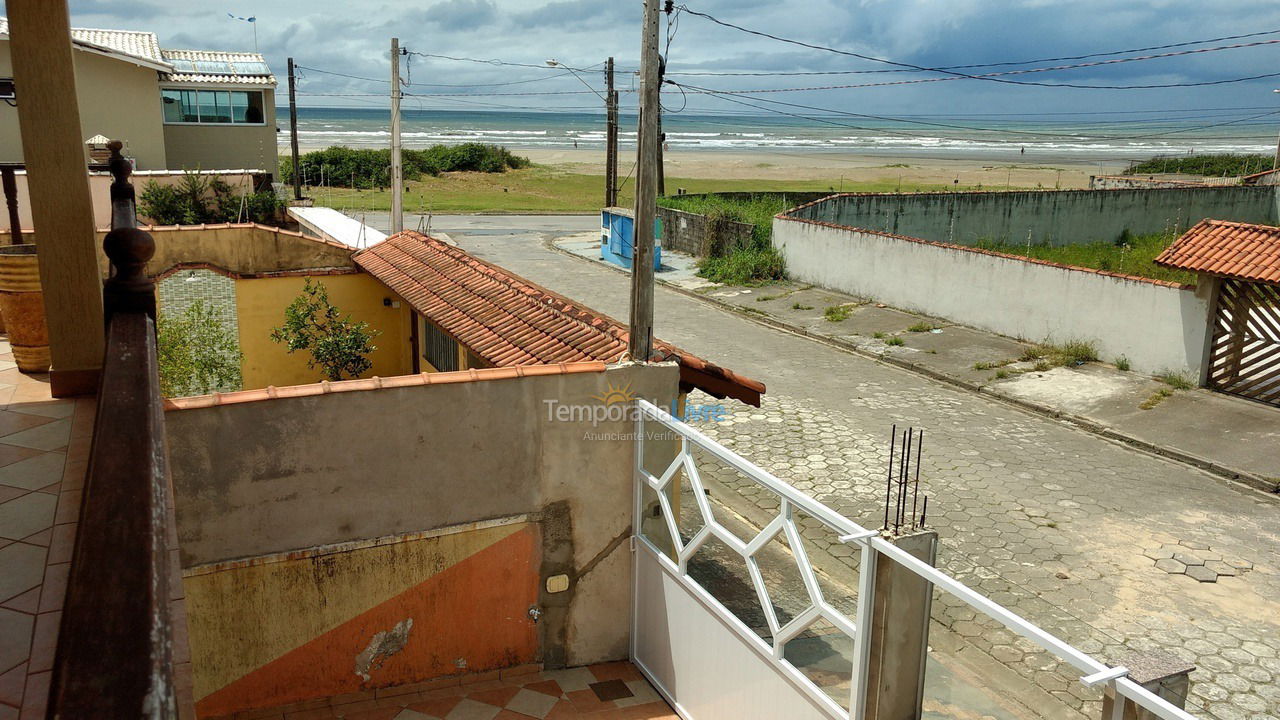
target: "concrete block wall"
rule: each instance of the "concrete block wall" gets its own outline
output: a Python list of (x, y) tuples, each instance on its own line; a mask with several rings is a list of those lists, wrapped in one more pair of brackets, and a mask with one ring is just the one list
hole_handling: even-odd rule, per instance
[(1250, 186), (1134, 189), (994, 192), (838, 194), (797, 208), (787, 214), (791, 217), (960, 245), (974, 245), (983, 240), (1024, 243), (1074, 244), (1116, 240), (1125, 229), (1136, 235), (1185, 230), (1206, 217), (1277, 225), (1277, 188)]
[(755, 225), (729, 220), (714, 222), (708, 216), (660, 206), (656, 212), (661, 221), (664, 235), (662, 240), (664, 248), (681, 252), (698, 257), (719, 256), (737, 246), (750, 243)]
[(1125, 355), (1135, 370), (1150, 373), (1170, 371), (1201, 377), (1207, 350), (1210, 306), (1209, 283), (1199, 288), (1070, 267), (917, 239), (791, 218), (774, 218), (773, 238), (793, 279), (876, 300), (903, 309), (945, 318), (966, 325), (1030, 341), (1092, 340), (1105, 360)]

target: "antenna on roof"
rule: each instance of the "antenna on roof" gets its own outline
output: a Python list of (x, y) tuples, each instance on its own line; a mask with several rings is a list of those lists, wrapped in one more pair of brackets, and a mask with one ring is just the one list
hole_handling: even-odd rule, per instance
[(253, 28), (254, 46), (254, 52), (258, 53), (258, 42), (256, 28), (256, 16), (245, 17), (237, 16), (231, 13), (227, 13), (229, 17), (235, 20), (243, 21), (251, 24)]

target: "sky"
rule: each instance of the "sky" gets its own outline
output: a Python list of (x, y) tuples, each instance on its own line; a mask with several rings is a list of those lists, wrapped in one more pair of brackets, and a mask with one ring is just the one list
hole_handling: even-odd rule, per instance
[[(276, 0), (269, 2), (186, 0), (70, 0), (73, 26), (154, 30), (165, 48), (253, 50), (253, 26), (227, 15), (256, 16), (257, 45), (283, 83), (287, 56), (302, 66), (299, 105), (386, 106), (389, 40), (395, 35), (409, 51), (540, 65), (528, 68), (410, 56), (403, 72), (412, 83), (405, 107), (480, 109), (500, 105), (531, 109), (596, 109), (603, 103), (584, 86), (602, 87), (601, 62), (611, 54), (617, 59), (620, 88), (633, 88), (640, 44), (641, 0), (406, 0), (395, 2), (324, 0)], [(1197, 83), (1280, 72), (1280, 4), (1270, 0), (1141, 0), (1123, 3), (1100, 0), (684, 0), (689, 8), (731, 23), (796, 40), (928, 68), (1074, 56), (1269, 31), (1277, 33), (1171, 49), (1165, 52), (1249, 42), (1273, 44), (1175, 57), (1004, 77), (1024, 82), (1124, 85)], [(786, 112), (815, 112), (766, 102), (775, 101), (867, 114), (948, 116), (1137, 110), (1263, 107), (1280, 109), (1280, 76), (1244, 82), (1196, 87), (1120, 90), (1033, 87), (963, 78), (885, 87), (772, 93), (737, 99)], [(727, 28), (688, 13), (677, 13), (667, 56), (668, 77), (686, 85), (730, 91), (854, 84), (949, 76), (934, 72), (826, 75), (700, 76), (680, 72), (802, 72), (894, 69), (888, 65), (789, 44)], [(670, 111), (759, 112), (724, 98), (666, 86), (663, 105)], [(964, 70), (973, 74), (1065, 64), (1048, 62)], [(583, 70), (575, 76), (544, 65), (550, 58)], [(562, 95), (492, 95), (502, 92), (573, 92)], [(623, 109), (635, 107), (636, 94), (622, 94)], [(322, 70), (369, 78), (362, 80), (324, 74)]]

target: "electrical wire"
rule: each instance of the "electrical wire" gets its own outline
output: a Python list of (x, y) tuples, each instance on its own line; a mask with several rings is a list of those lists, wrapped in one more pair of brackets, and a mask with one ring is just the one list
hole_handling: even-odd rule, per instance
[[(993, 77), (1058, 71), (1157, 59), (1203, 53), (1268, 45), (1280, 44), (1280, 39), (1249, 43), (1205, 48), (1129, 58), (1122, 58), (1085, 63), (1037, 68), (1028, 68), (980, 75), (959, 77), (950, 76), (856, 84), (744, 90), (739, 92), (755, 94), (784, 92), (813, 91), (890, 86), (941, 82), (968, 79), (989, 79)], [(1077, 85), (1055, 84), (1055, 86), (1086, 87), (1094, 89), (1126, 89), (1180, 87), (1202, 84), (1221, 84), (1227, 82), (1236, 82), (1268, 76), (1256, 76), (1236, 80), (1199, 83), (1186, 83), (1151, 85), (1112, 86), (1102, 85)]]
[[(1059, 62), (1158, 50), (1215, 42), (1244, 39), (1280, 33), (1279, 29), (1161, 45), (1130, 49), (1032, 60), (998, 62), (948, 66), (937, 68), (941, 70), (956, 70), (1034, 64), (1046, 62)], [(667, 75), (696, 76), (790, 76), (813, 75), (874, 74), (902, 72), (921, 72), (921, 70), (894, 70), (876, 69), (872, 70), (811, 71), (731, 72), (708, 72), (686, 71), (668, 72)]]
[(1005, 84), (1044, 87), (1058, 87), (1082, 89), (1099, 89), (1122, 90), (1180, 87), (1192, 87), (1233, 83), (1280, 76), (1280, 72), (1261, 74), (1247, 77), (1190, 83), (1176, 83), (1141, 85), (1090, 85), (1075, 83), (1050, 83), (1031, 81), (1014, 80), (990, 75), (976, 75), (955, 71), (940, 67), (929, 67), (888, 59), (787, 38), (756, 30), (749, 29), (717, 18), (709, 14), (692, 10), (682, 5), (681, 11), (745, 33), (807, 48), (918, 71), (939, 73), (960, 78)]

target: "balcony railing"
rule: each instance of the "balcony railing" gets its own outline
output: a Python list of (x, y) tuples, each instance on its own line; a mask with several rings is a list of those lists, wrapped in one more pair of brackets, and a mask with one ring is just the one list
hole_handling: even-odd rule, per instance
[(155, 249), (149, 234), (137, 228), (133, 187), (128, 180), (130, 165), (120, 155), (120, 142), (112, 142), (112, 229), (103, 242), (114, 272), (103, 288), (107, 327), (105, 353), (84, 494), (58, 639), (48, 718), (177, 718), (173, 676), (173, 632), (169, 615), (170, 579), (167, 543), (169, 524), (166, 451), (156, 345), (154, 284), (146, 277), (145, 265)]

